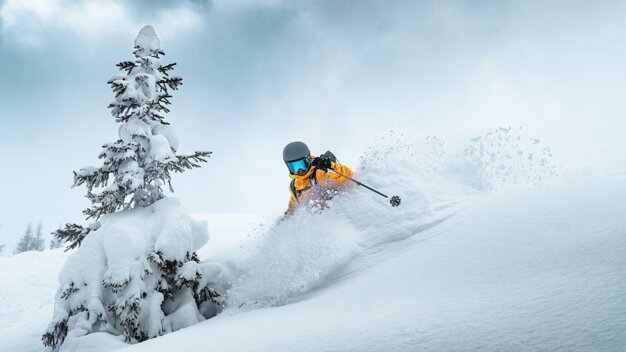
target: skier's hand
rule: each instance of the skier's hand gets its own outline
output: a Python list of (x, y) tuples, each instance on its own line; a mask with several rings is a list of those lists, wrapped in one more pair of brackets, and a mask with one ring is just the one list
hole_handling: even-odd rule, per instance
[(337, 159), (333, 153), (329, 151), (328, 151), (323, 154), (319, 156), (321, 157), (330, 160), (332, 162), (337, 162)]
[(336, 159), (334, 155), (329, 151), (325, 153), (316, 158), (312, 161), (311, 165), (321, 170), (326, 171), (331, 168), (332, 168), (332, 162), (336, 161)]

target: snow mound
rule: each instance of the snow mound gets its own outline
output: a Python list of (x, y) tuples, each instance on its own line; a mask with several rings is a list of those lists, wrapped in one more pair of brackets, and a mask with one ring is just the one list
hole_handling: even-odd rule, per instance
[[(67, 324), (68, 335), (61, 351), (70, 351), (103, 338), (87, 334), (95, 332), (108, 332), (114, 335), (120, 335), (124, 326), (120, 326), (113, 314), (117, 316), (126, 312), (111, 312), (112, 307), (123, 306), (124, 299), (137, 302), (140, 325), (149, 336), (155, 336), (205, 320), (198, 310), (191, 293), (180, 294), (169, 302), (157, 288), (162, 285), (172, 285), (176, 283), (159, 281), (158, 273), (160, 261), (185, 263), (176, 270), (176, 280), (191, 280), (203, 273), (203, 267), (188, 256), (208, 242), (207, 222), (192, 219), (175, 198), (165, 198), (147, 207), (140, 207), (106, 215), (102, 218), (100, 228), (90, 233), (84, 240), (80, 248), (69, 257), (59, 276), (60, 287), (56, 295), (56, 305), (51, 327)], [(204, 283), (209, 282), (210, 278), (203, 277)], [(163, 314), (161, 305), (167, 306)]]

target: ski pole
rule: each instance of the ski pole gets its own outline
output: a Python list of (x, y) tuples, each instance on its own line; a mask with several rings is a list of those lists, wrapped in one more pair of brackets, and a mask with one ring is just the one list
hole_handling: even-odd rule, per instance
[[(333, 172), (355, 183), (360, 186), (367, 188), (367, 189), (376, 193), (386, 198), (390, 198), (388, 196), (377, 190), (364, 184), (359, 181), (348, 176), (338, 171), (329, 168), (328, 170)], [(392, 196), (390, 200), (390, 204), (394, 207), (396, 207), (400, 205), (401, 201), (400, 197), (396, 195)]]

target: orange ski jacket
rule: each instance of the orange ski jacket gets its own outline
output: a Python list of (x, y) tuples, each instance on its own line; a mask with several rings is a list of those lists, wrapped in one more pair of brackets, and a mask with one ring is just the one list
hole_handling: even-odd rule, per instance
[[(286, 214), (292, 214), (298, 206), (301, 198), (307, 198), (307, 193), (316, 185), (322, 189), (334, 189), (338, 190), (351, 181), (346, 178), (330, 171), (324, 171), (312, 166), (308, 172), (304, 175), (300, 176), (294, 174), (290, 174), (291, 182), (289, 187), (291, 196)], [(349, 177), (353, 176), (351, 169), (346, 166), (333, 162), (331, 168)], [(312, 156), (310, 158), (312, 162), (316, 158)]]

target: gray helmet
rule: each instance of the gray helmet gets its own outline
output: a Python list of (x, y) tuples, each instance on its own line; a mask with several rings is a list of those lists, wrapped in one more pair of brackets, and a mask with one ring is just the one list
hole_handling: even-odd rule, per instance
[(300, 141), (296, 141), (286, 145), (283, 151), (283, 160), (286, 162), (298, 160), (310, 156), (310, 151), (306, 144)]

